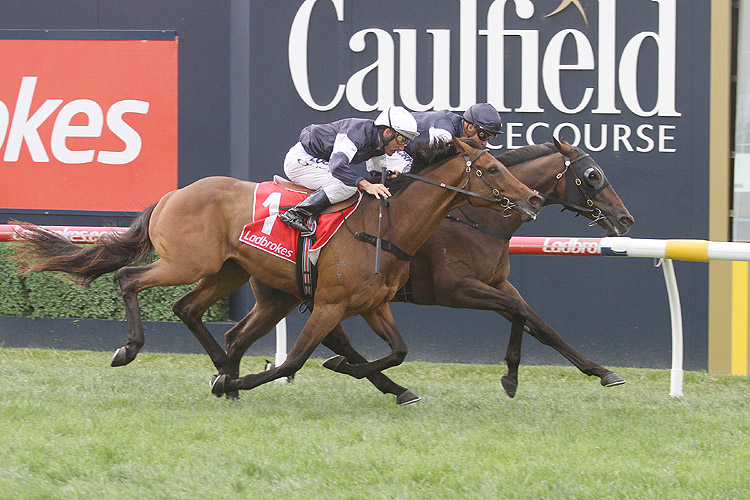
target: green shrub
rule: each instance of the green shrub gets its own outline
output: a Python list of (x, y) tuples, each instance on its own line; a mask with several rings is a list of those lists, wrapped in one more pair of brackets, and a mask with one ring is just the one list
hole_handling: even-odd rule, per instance
[[(125, 320), (125, 311), (118, 284), (114, 273), (107, 274), (97, 279), (87, 288), (65, 279), (62, 273), (32, 273), (23, 280), (19, 280), (19, 267), (12, 259), (13, 254), (12, 245), (0, 244), (0, 316), (57, 317)], [(138, 294), (142, 320), (165, 321), (179, 321), (172, 311), (172, 304), (192, 289), (194, 285), (151, 288)], [(229, 300), (224, 299), (210, 308), (204, 316), (204, 321), (226, 321), (229, 317)]]

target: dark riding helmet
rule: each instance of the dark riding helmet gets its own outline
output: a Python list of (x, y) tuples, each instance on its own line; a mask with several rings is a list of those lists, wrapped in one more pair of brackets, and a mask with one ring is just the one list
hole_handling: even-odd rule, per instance
[(498, 135), (502, 130), (502, 120), (499, 113), (494, 106), (488, 103), (478, 103), (469, 107), (463, 115), (465, 121), (472, 124), (481, 129), (494, 135)]

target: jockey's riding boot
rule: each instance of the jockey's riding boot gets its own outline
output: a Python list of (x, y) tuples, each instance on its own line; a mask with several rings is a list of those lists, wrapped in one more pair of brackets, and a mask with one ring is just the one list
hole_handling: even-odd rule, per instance
[(279, 216), (282, 222), (288, 226), (300, 232), (300, 236), (305, 237), (310, 236), (312, 233), (305, 223), (305, 218), (318, 215), (326, 208), (332, 205), (325, 192), (321, 188), (310, 194), (298, 204)]

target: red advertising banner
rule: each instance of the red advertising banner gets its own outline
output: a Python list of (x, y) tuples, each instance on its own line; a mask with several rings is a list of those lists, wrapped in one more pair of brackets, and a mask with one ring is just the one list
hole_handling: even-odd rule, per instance
[(3, 64), (0, 80), (0, 208), (23, 209), (119, 211), (139, 211), (177, 187), (178, 50), (176, 38), (168, 40), (50, 39), (0, 39), (0, 60)]

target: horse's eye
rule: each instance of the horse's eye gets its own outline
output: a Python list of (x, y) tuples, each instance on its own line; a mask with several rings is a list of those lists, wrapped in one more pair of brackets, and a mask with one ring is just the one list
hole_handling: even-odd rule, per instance
[(494, 166), (490, 166), (487, 170), (489, 174), (497, 174), (499, 171), (498, 167)]
[(584, 177), (588, 185), (593, 188), (598, 188), (602, 185), (603, 181), (602, 177), (596, 168), (590, 166), (584, 173)]

